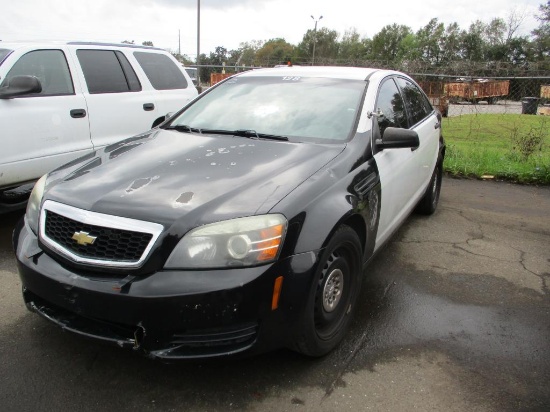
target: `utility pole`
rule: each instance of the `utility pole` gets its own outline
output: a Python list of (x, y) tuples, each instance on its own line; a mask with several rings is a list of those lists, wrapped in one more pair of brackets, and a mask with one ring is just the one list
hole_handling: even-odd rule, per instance
[(200, 0), (197, 0), (197, 55), (196, 59), (197, 69), (197, 85), (201, 86), (200, 85), (200, 68), (198, 67), (200, 64)]
[(181, 56), (181, 36), (180, 29), (178, 29), (178, 55)]
[(311, 17), (315, 22), (314, 31), (314, 38), (313, 43), (314, 41), (313, 48), (312, 65), (314, 65), (315, 57), (315, 51), (317, 38), (316, 35), (318, 21), (322, 19), (324, 17), (322, 16), (321, 16), (317, 19), (316, 20), (312, 14)]

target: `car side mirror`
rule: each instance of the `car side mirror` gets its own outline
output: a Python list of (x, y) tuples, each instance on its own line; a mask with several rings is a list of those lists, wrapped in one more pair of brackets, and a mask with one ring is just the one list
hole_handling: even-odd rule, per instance
[(39, 93), (43, 90), (39, 79), (34, 76), (24, 75), (19, 76), (15, 76), (9, 79), (7, 87), (0, 88), (0, 99), (9, 99), (14, 97), (26, 95)]
[(413, 130), (391, 127), (387, 127), (384, 131), (382, 139), (376, 139), (375, 143), (378, 150), (388, 149), (403, 148), (411, 148), (411, 150), (415, 150), (420, 146), (419, 137), (417, 132)]

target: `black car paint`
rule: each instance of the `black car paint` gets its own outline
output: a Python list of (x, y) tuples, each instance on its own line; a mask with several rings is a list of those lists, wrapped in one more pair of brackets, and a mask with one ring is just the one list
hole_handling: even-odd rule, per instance
[[(198, 136), (170, 131), (155, 132), (114, 145), (79, 163), (75, 162), (50, 174), (45, 198), (90, 210), (161, 223), (167, 228), (144, 265), (136, 270), (100, 269), (75, 264), (49, 250), (26, 225), (22, 225), (14, 241), (27, 305), (68, 330), (120, 344), (119, 327), (129, 332), (126, 341), (152, 356), (166, 359), (225, 355), (241, 351), (254, 352), (290, 344), (319, 265), (318, 257), (334, 231), (344, 223), (356, 230), (364, 247), (364, 264), (372, 256), (380, 211), (381, 186), (371, 148), (371, 133), (358, 134), (348, 143), (325, 145), (268, 141), (224, 136)], [(211, 221), (269, 212), (285, 214), (290, 223), (280, 259), (269, 265), (233, 270), (172, 271), (162, 270), (165, 261), (181, 237), (192, 228)], [(202, 352), (180, 347), (173, 340), (174, 334), (208, 330), (222, 333), (236, 325), (258, 325), (257, 341)], [(223, 185), (214, 186), (199, 203), (202, 186), (185, 186), (188, 173), (205, 178), (226, 179)], [(279, 306), (275, 311), (270, 307), (274, 281), (277, 276), (284, 276)], [(118, 161), (129, 151), (146, 173), (136, 177), (133, 163)], [(174, 203), (186, 192), (188, 201), (180, 206)], [(187, 159), (203, 159), (198, 166)], [(80, 184), (79, 177), (88, 175), (85, 184)], [(101, 334), (93, 326), (97, 323), (102, 324)], [(37, 252), (32, 256), (24, 256), (30, 249)], [(270, 169), (259, 173), (258, 169), (267, 165)], [(122, 195), (131, 202), (118, 202)], [(109, 179), (115, 174), (116, 182)]]

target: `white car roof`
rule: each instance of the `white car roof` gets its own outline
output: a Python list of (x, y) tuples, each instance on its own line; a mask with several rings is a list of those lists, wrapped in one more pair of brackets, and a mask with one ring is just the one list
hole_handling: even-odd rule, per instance
[(370, 68), (344, 67), (318, 66), (289, 66), (285, 67), (279, 67), (273, 68), (257, 69), (240, 74), (240, 76), (252, 77), (261, 76), (294, 76), (315, 77), (336, 78), (341, 79), (364, 80), (373, 73), (380, 71), (390, 73), (390, 71)]

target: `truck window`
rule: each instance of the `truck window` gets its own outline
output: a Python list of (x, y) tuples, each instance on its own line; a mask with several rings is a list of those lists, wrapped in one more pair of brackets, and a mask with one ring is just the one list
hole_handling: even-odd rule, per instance
[(167, 56), (159, 53), (143, 52), (134, 52), (134, 55), (140, 65), (154, 88), (158, 90), (185, 89), (188, 85), (185, 77), (181, 71), (173, 61)]
[(81, 65), (87, 85), (90, 94), (111, 93), (132, 92), (141, 90), (141, 85), (133, 69), (122, 52), (110, 50), (93, 50), (81, 49), (77, 51), (77, 56)]
[(36, 96), (65, 95), (74, 94), (74, 89), (71, 76), (64, 53), (60, 50), (35, 50), (25, 54), (15, 63), (6, 76), (0, 87), (6, 86), (12, 77), (23, 75), (28, 75), (37, 77), (40, 81), (43, 91)]

